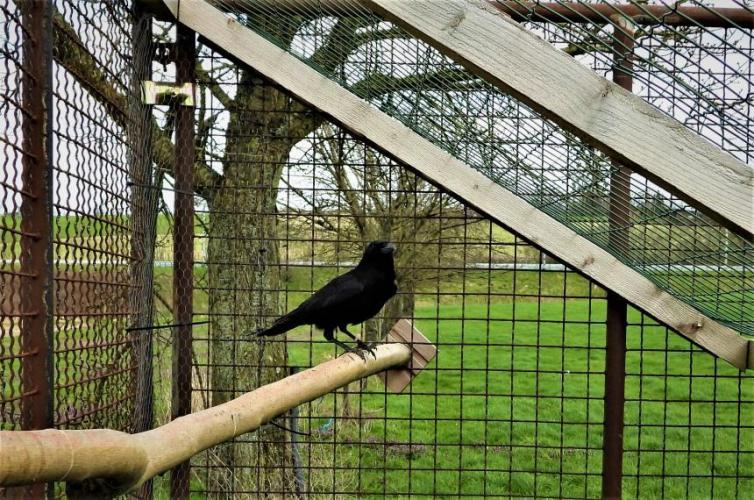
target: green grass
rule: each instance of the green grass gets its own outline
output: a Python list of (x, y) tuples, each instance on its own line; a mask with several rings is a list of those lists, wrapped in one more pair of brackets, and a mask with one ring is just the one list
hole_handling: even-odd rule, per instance
[[(386, 395), (377, 377), (370, 378), (363, 395), (349, 395), (349, 414), (344, 414), (344, 391), (321, 398), (300, 408), (300, 429), (313, 434), (298, 438), (307, 478), (307, 489), (313, 498), (329, 496), (332, 490), (366, 497), (417, 498), (444, 495), (492, 496), (599, 497), (601, 488), (605, 301), (571, 300), (501, 300), (488, 304), (444, 298), (440, 304), (425, 299), (416, 310), (417, 325), (439, 348), (438, 356), (403, 395)], [(743, 479), (736, 490), (736, 474), (754, 477), (754, 434), (750, 416), (754, 414), (754, 382), (749, 375), (739, 383), (738, 372), (650, 322), (643, 327), (629, 327), (624, 472), (625, 498), (672, 496), (687, 498), (728, 498), (754, 489), (753, 479)], [(338, 353), (315, 332), (313, 344), (305, 327), (289, 333), (289, 364), (309, 367)], [(525, 277), (517, 284), (557, 289), (558, 283), (539, 283)], [(629, 322), (638, 325), (642, 316), (631, 310)], [(200, 472), (191, 487), (201, 492)], [(293, 275), (290, 288), (306, 277)], [(292, 304), (300, 298), (288, 297)]]
[[(361, 426), (348, 419), (336, 419), (336, 436), (318, 436), (317, 443), (303, 446), (302, 452), (334, 466), (363, 466), (362, 473), (343, 471), (334, 480), (332, 471), (311, 472), (321, 492), (350, 489), (366, 494), (405, 496), (447, 494), (599, 497), (600, 487), (603, 407), (604, 331), (598, 325), (523, 322), (538, 317), (556, 322), (596, 320), (605, 314), (601, 305), (589, 311), (586, 300), (562, 302), (517, 302), (515, 314), (512, 304), (466, 304), (464, 316), (496, 318), (488, 332), (485, 321), (446, 319), (460, 317), (459, 304), (417, 309), (418, 327), (440, 346), (438, 357), (414, 382), (408, 394), (384, 396), (377, 382), (370, 381), (370, 394), (361, 397), (362, 411), (373, 418)], [(660, 328), (646, 327), (643, 340), (637, 327), (630, 328), (629, 348), (681, 350), (667, 355), (661, 352), (629, 352), (626, 397), (635, 400), (626, 405), (625, 495), (637, 496), (637, 470), (641, 497), (675, 496), (706, 499), (713, 496), (726, 499), (736, 495), (735, 474), (754, 476), (754, 429), (736, 429), (737, 424), (751, 425), (750, 416), (754, 414), (754, 385), (750, 376), (739, 387), (735, 370), (700, 352), (690, 352), (686, 342)], [(334, 397), (310, 406), (311, 428), (316, 429), (334, 413)], [(307, 363), (309, 347), (296, 342), (291, 349), (291, 363)], [(738, 492), (754, 491), (754, 480), (743, 480)], [(716, 373), (722, 377), (715, 382), (704, 376)], [(325, 355), (317, 348), (315, 360)], [(687, 481), (687, 475), (705, 476)], [(714, 400), (733, 402), (712, 404)], [(674, 376), (665, 380), (664, 372)]]
[[(604, 369), (604, 301), (579, 298), (564, 300), (557, 297), (603, 297), (605, 293), (574, 274), (469, 271), (440, 277), (443, 292), (451, 292), (437, 301), (433, 295), (434, 280), (420, 284), (416, 314), (418, 327), (439, 346), (439, 355), (403, 395), (386, 395), (376, 377), (369, 380), (364, 396), (349, 396), (350, 411), (362, 413), (359, 421), (343, 414), (344, 392), (323, 397), (301, 408), (301, 427), (313, 436), (300, 438), (303, 461), (315, 468), (307, 472), (307, 485), (313, 497), (333, 491), (359, 492), (364, 496), (417, 497), (441, 494), (480, 496), (600, 496)], [(736, 370), (700, 351), (693, 351), (684, 339), (653, 325), (629, 327), (628, 367), (623, 491), (626, 497), (728, 498), (754, 491), (754, 479), (743, 479), (736, 490), (736, 476), (754, 476), (754, 377), (745, 375), (740, 384)], [(290, 364), (309, 366), (337, 354), (318, 334), (311, 344), (306, 328), (289, 335)], [(285, 277), (288, 290), (288, 304), (296, 304), (339, 271), (291, 268)], [(156, 379), (162, 384), (154, 405), (158, 421), (164, 421), (169, 413), (170, 347), (162, 340), (155, 352)], [(116, 355), (113, 348), (89, 357), (59, 359), (57, 376), (71, 379), (93, 373)], [(98, 221), (81, 222), (60, 218), (57, 231), (81, 238), (94, 237), (104, 231)], [(157, 268), (155, 282), (170, 301), (171, 269)], [(75, 389), (59, 391), (59, 405), (80, 403), (81, 395)], [(208, 296), (197, 291), (193, 300), (196, 313), (207, 312)], [(72, 344), (97, 335), (94, 328), (73, 331)], [(18, 361), (2, 362), (0, 373), (18, 372)], [(157, 230), (168, 246), (168, 221), (161, 218)], [(318, 431), (335, 415), (332, 435)], [(206, 267), (196, 266), (195, 280), (204, 280)], [(487, 300), (470, 294), (491, 292), (502, 294)], [(158, 480), (158, 497), (165, 497), (165, 478)], [(632, 310), (629, 322), (637, 326), (642, 317)], [(9, 352), (10, 338), (3, 338), (0, 351)], [(201, 481), (195, 476), (191, 487), (201, 491)], [(86, 390), (95, 394), (99, 388), (94, 380)], [(517, 293), (515, 304), (505, 294)], [(200, 336), (207, 330), (197, 326)]]
[[(535, 474), (530, 471), (559, 471), (561, 438), (565, 446), (592, 447), (596, 450), (573, 450), (581, 466), (570, 460), (571, 472), (593, 469), (601, 459), (599, 426), (587, 423), (569, 426), (565, 435), (560, 424), (539, 424), (536, 436), (533, 422), (549, 414), (562, 413), (564, 422), (600, 422), (602, 405), (595, 401), (571, 400), (563, 404), (559, 398), (560, 376), (542, 375), (539, 381), (529, 373), (512, 373), (506, 369), (529, 370), (539, 367), (562, 372), (564, 365), (572, 367), (574, 372), (590, 363), (593, 370), (602, 369), (600, 352), (576, 348), (589, 345), (589, 337), (584, 327), (575, 328), (566, 343), (575, 347), (564, 360), (558, 350), (545, 348), (540, 352), (524, 345), (532, 343), (534, 324), (522, 323), (515, 326), (504, 319), (513, 317), (512, 304), (496, 304), (489, 308), (479, 304), (466, 305), (464, 314), (469, 317), (498, 319), (487, 333), (484, 321), (456, 321), (462, 312), (460, 306), (444, 305), (439, 308), (420, 308), (417, 317), (441, 316), (438, 322), (433, 319), (418, 320), (418, 327), (439, 345), (440, 350), (435, 362), (414, 381), (408, 394), (384, 397), (375, 381), (371, 381), (371, 394), (362, 397), (363, 413), (376, 415), (363, 428), (345, 419), (338, 424), (336, 441), (376, 442), (372, 444), (336, 444), (325, 439), (314, 447), (326, 448), (328, 452), (314, 451), (315, 456), (338, 456), (338, 464), (360, 464), (365, 468), (360, 476), (349, 479), (363, 493), (402, 495), (462, 494), (476, 495), (490, 495), (514, 493), (532, 495), (535, 481), (538, 494), (558, 495), (557, 477), (550, 474)], [(566, 383), (566, 394), (601, 396), (602, 377), (575, 375)], [(600, 486), (596, 478), (586, 479), (580, 475), (566, 476), (565, 491), (577, 489), (583, 494)], [(516, 318), (523, 321), (536, 315), (536, 303), (517, 304)], [(305, 362), (308, 355), (306, 345), (297, 344), (291, 350), (291, 362)], [(561, 333), (545, 328), (539, 332), (545, 344), (554, 344)], [(542, 304), (543, 316), (552, 318), (562, 315), (555, 304)], [(314, 479), (324, 492), (332, 488), (326, 476)], [(324, 415), (312, 422), (315, 430), (333, 410), (314, 410)], [(536, 451), (530, 446), (535, 444), (543, 448)], [(329, 476), (329, 470), (316, 475)], [(488, 341), (499, 345), (486, 347)]]
[[(416, 312), (417, 326), (440, 347), (438, 356), (403, 395), (385, 395), (380, 382), (374, 377), (369, 381), (366, 395), (348, 397), (352, 413), (360, 410), (363, 419), (356, 420), (342, 414), (344, 392), (317, 400), (301, 408), (301, 429), (314, 434), (300, 438), (302, 459), (316, 468), (308, 471), (307, 484), (311, 494), (339, 491), (399, 497), (443, 494), (599, 497), (601, 488), (605, 302), (601, 300), (551, 298), (547, 299), (495, 297), (489, 303), (460, 294), (474, 291), (559, 296), (604, 297), (602, 292), (577, 275), (526, 272), (466, 272), (464, 281), (461, 276), (444, 276), (442, 290), (459, 293), (434, 301), (432, 283), (424, 284)], [(672, 496), (687, 498), (735, 497), (737, 475), (754, 477), (754, 376), (744, 376), (740, 388), (737, 370), (692, 347), (684, 339), (645, 319), (630, 309), (627, 359), (624, 491), (626, 498)], [(311, 344), (306, 327), (289, 333), (289, 364), (303, 366), (313, 365), (338, 353), (316, 333)], [(292, 269), (286, 276), (289, 293), (288, 304), (300, 303), (309, 290), (326, 282), (336, 271)], [(754, 490), (754, 479), (743, 479), (738, 486), (739, 495)], [(170, 271), (160, 269), (157, 281), (169, 291)], [(206, 295), (195, 295), (195, 311), (207, 311)], [(318, 432), (335, 414), (334, 435)], [(197, 280), (206, 270), (196, 267)], [(196, 478), (194, 488), (201, 490), (201, 482)]]

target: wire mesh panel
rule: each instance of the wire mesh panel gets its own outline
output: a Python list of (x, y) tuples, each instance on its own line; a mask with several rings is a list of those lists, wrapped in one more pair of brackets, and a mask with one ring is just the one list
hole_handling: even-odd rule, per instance
[[(136, 362), (131, 337), (126, 330), (138, 308), (131, 295), (133, 264), (130, 178), (133, 153), (128, 141), (131, 97), (132, 12), (129, 2), (0, 2), (0, 75), (2, 147), (0, 196), (2, 200), (2, 267), (0, 351), (0, 420), (3, 429), (108, 427), (123, 430), (135, 430)], [(36, 497), (44, 494), (43, 485), (22, 494)]]
[[(752, 286), (752, 244), (691, 207), (688, 200), (677, 197), (636, 172), (628, 179), (630, 198), (618, 206), (626, 221), (618, 228), (608, 226), (610, 177), (617, 168), (609, 159), (518, 100), (483, 81), (395, 25), (386, 22), (359, 4), (335, 5), (303, 2), (282, 10), (267, 2), (211, 2), (248, 26), (447, 151), (609, 252), (668, 292), (693, 305), (708, 316), (743, 333), (752, 334), (750, 290)], [(750, 36), (737, 29), (721, 32), (697, 27), (697, 34), (666, 41), (662, 33), (650, 32), (639, 45), (640, 61), (650, 61), (640, 69), (646, 80), (652, 103), (669, 110), (701, 132), (716, 129), (711, 139), (740, 153), (747, 136), (742, 115), (748, 117), (747, 80), (745, 67), (750, 66)], [(732, 116), (728, 137), (743, 135), (744, 140), (720, 140), (720, 120), (699, 121), (688, 115), (689, 99), (703, 99), (711, 109), (727, 108), (717, 113)], [(603, 23), (602, 43), (585, 51), (581, 37), (571, 41), (586, 55), (604, 63), (606, 56), (590, 56), (589, 51), (603, 51), (615, 37)], [(715, 88), (722, 95), (720, 80), (724, 75), (731, 99), (720, 105), (699, 87)], [(697, 65), (686, 76), (670, 78), (669, 67), (691, 60)], [(673, 235), (678, 244), (669, 250), (667, 226), (684, 226)], [(626, 233), (627, 245), (616, 245), (611, 236), (618, 229)], [(695, 81), (693, 90), (676, 96), (673, 87), (690, 87), (686, 80)], [(712, 67), (721, 57), (730, 57), (722, 68)], [(656, 61), (671, 54), (670, 63)], [(717, 82), (711, 87), (706, 75)]]
[[(44, 55), (44, 9), (34, 5), (18, 6), (4, 3), (0, 7), (2, 18), (2, 58), (0, 62), (0, 89), (2, 93), (0, 104), (3, 119), (0, 125), (2, 174), (0, 193), (2, 201), (0, 231), (1, 258), (0, 271), (0, 429), (43, 428), (50, 425), (50, 380), (48, 375), (50, 364), (49, 312), (51, 283), (51, 269), (47, 261), (50, 238), (49, 198), (50, 194), (49, 169), (44, 141), (47, 131), (44, 121), (44, 90), (49, 74), (49, 62)], [(26, 494), (41, 493), (37, 490), (27, 490)]]
[(624, 469), (624, 493), (627, 497), (646, 498), (748, 498), (754, 489), (754, 427), (751, 417), (754, 407), (754, 380), (751, 374), (743, 374), (698, 348), (644, 316), (634, 312), (629, 318), (626, 390), (626, 413)]
[[(124, 3), (101, 4), (73, 2), (62, 2), (57, 6), (53, 96), (54, 122), (53, 150), (55, 186), (53, 200), (56, 228), (54, 235), (56, 327), (56, 379), (55, 404), (57, 425), (68, 428), (93, 427), (130, 428), (134, 396), (133, 376), (134, 360), (131, 343), (124, 330), (130, 324), (132, 311), (129, 302), (131, 243), (130, 203), (128, 186), (130, 150), (124, 134), (128, 118), (127, 97), (131, 90), (127, 78), (131, 46), (128, 5)], [(103, 88), (92, 91), (91, 82), (96, 80)]]
[[(353, 329), (363, 340), (380, 343), (398, 319), (407, 318), (438, 347), (438, 355), (402, 394), (390, 394), (376, 376), (299, 406), (254, 432), (202, 452), (154, 483), (156, 496), (375, 497), (601, 497), (608, 473), (626, 497), (748, 497), (754, 489), (754, 381), (630, 307), (626, 332), (626, 375), (617, 367), (625, 394), (624, 430), (617, 456), (624, 477), (604, 465), (610, 407), (614, 318), (609, 311), (615, 296), (325, 117), (176, 23), (151, 21), (142, 3), (55, 1), (48, 25), (48, 122), (35, 122), (30, 91), (44, 66), (29, 64), (36, 36), (15, 2), (0, 2), (1, 217), (0, 222), (0, 421), (2, 430), (50, 426), (68, 428), (106, 427), (136, 432), (217, 404), (343, 353), (317, 330), (305, 325), (277, 337), (253, 336), (335, 277), (354, 267), (370, 240), (394, 241), (398, 292), (376, 317)], [(630, 173), (512, 97), (494, 89), (406, 33), (350, 2), (212, 2), (557, 219), (603, 246), (666, 289), (744, 334), (752, 333), (752, 246), (645, 177)], [(631, 4), (641, 11), (632, 34), (633, 66), (624, 66), (636, 93), (744, 161), (751, 162), (751, 33), (733, 19), (710, 9), (657, 11), (658, 5)], [(612, 78), (621, 39), (605, 2), (536, 4), (496, 2), (538, 34), (606, 77)], [(53, 366), (47, 394), (30, 377)], [(33, 189), (51, 187), (49, 208)]]
[[(538, 4), (515, 1), (498, 1), (497, 6), (554, 45), (606, 78), (612, 77), (614, 47), (629, 49), (616, 34), (615, 22), (629, 22), (632, 44), (630, 74), (632, 92), (751, 166), (753, 150), (751, 134), (754, 49), (750, 6), (740, 3), (703, 5), (694, 2), (678, 9), (664, 2), (632, 3), (620, 8), (608, 2), (555, 2)], [(628, 243), (637, 253), (636, 261), (646, 263), (641, 266), (670, 288), (685, 282), (684, 288), (693, 289), (693, 303), (703, 309), (726, 310), (742, 320), (731, 324), (744, 334), (750, 333), (752, 282), (750, 247), (744, 241), (728, 239), (728, 231), (709, 228), (683, 201), (634, 174), (631, 181), (631, 208), (637, 221), (629, 231)]]
[(214, 183), (196, 186), (206, 202), (198, 202), (198, 218), (206, 223), (198, 233), (196, 314), (209, 314), (209, 328), (193, 330), (197, 360), (194, 405), (210, 406), (340, 353), (317, 332), (305, 327), (265, 341), (249, 341), (247, 333), (266, 325), (333, 278), (354, 266), (368, 241), (387, 238), (396, 243), (399, 292), (379, 318), (363, 325), (362, 338), (378, 342), (399, 318), (410, 318), (438, 347), (438, 357), (403, 395), (389, 395), (375, 377), (313, 402), (253, 433), (212, 449), (193, 460), (196, 492), (274, 495), (397, 495), (472, 496), (529, 495), (579, 497), (600, 495), (601, 439), (605, 309), (604, 293), (579, 276), (320, 117), (246, 69), (236, 69), (207, 49), (201, 52), (200, 105), (197, 116), (219, 118), (198, 123), (203, 167), (212, 168)]
[[(126, 331), (138, 306), (131, 295), (132, 246), (131, 193), (129, 187), (133, 155), (127, 139), (130, 129), (132, 26), (131, 6), (126, 2), (0, 2), (0, 77), (2, 145), (1, 225), (2, 252), (0, 306), (0, 420), (3, 430), (104, 427), (125, 430), (137, 429), (134, 416), (136, 359), (131, 338)], [(36, 497), (44, 495), (46, 485), (35, 485), (26, 490), (7, 490), (5, 494)]]
[[(203, 46), (198, 63), (196, 201), (195, 321), (209, 317), (209, 325), (194, 328), (193, 410), (210, 406), (339, 353), (314, 330), (303, 326), (284, 337), (249, 341), (249, 333), (265, 326), (357, 262), (367, 241), (390, 238), (398, 244), (399, 293), (377, 319), (362, 326), (362, 337), (379, 340), (398, 317), (409, 317), (439, 348), (438, 356), (403, 395), (388, 395), (376, 379), (357, 384), (284, 415), (261, 430), (204, 452), (192, 461), (193, 492), (210, 494), (307, 495), (600, 497), (603, 445), (606, 299), (603, 290), (366, 145), (255, 74)], [(752, 472), (747, 445), (736, 444), (737, 467), (702, 470), (688, 464), (697, 456), (708, 457), (725, 448), (708, 440), (693, 446), (690, 434), (703, 427), (726, 441), (735, 433), (747, 439), (748, 425), (703, 424), (675, 410), (707, 402), (704, 396), (667, 392), (675, 375), (684, 381), (704, 379), (703, 369), (674, 354), (674, 345), (689, 346), (631, 309), (626, 413), (625, 494), (682, 495), (693, 489), (743, 496)], [(535, 169), (543, 184), (528, 191), (522, 179), (517, 192), (531, 198), (544, 197), (541, 187), (558, 178), (569, 194), (567, 211), (573, 222), (596, 232), (607, 229), (607, 218), (594, 217), (594, 205), (608, 209), (609, 179), (615, 168), (590, 149), (578, 145), (515, 102), (491, 101), (482, 109), (466, 91), (423, 93), (440, 103), (432, 116), (425, 108), (420, 117), (450, 130), (491, 116), (506, 124), (505, 148), (530, 163), (515, 164), (520, 180)], [(737, 272), (738, 290), (748, 290), (746, 263), (729, 263), (733, 269), (719, 267), (729, 239), (703, 239), (701, 228), (714, 224), (685, 205), (675, 212), (669, 204), (682, 202), (640, 177), (631, 177), (632, 214), (645, 214), (650, 223), (638, 216), (630, 229), (632, 252), (644, 254), (640, 261), (677, 271), (688, 265), (695, 283), (702, 283), (702, 268), (691, 264), (708, 244), (711, 253), (707, 279), (725, 279), (717, 270)], [(251, 15), (245, 21), (258, 21), (305, 57), (316, 58), (318, 46), (325, 55), (337, 24), (335, 17)], [(414, 48), (408, 57), (373, 45), (338, 69), (343, 80), (362, 75), (347, 64), (363, 64), (386, 71), (417, 58), (423, 47)], [(746, 414), (751, 377), (738, 374), (700, 351), (694, 351), (718, 369), (713, 385), (733, 377), (742, 389), (729, 408), (712, 410), (727, 416)], [(539, 27), (555, 44), (571, 38), (557, 27)], [(611, 68), (599, 57), (586, 54), (581, 59), (608, 75)], [(660, 336), (670, 346), (656, 348), (668, 361), (654, 367), (654, 345)], [(591, 190), (570, 183), (590, 175), (601, 189)], [(394, 88), (380, 99), (409, 99)], [(736, 294), (735, 307), (747, 307), (748, 301)], [(662, 431), (660, 440), (650, 438), (655, 425)], [(723, 287), (709, 296), (724, 301)], [(654, 474), (659, 462), (668, 474)], [(463, 152), (463, 137), (453, 137)], [(748, 322), (744, 308), (737, 317)]]

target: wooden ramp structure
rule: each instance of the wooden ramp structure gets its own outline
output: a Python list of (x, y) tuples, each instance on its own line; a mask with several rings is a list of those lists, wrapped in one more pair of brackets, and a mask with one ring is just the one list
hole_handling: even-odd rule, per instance
[(401, 26), (469, 70), (518, 98), (628, 168), (641, 172), (660, 185), (684, 193), (691, 202), (749, 240), (754, 236), (754, 170), (634, 94), (595, 73), (564, 52), (556, 49), (484, 1), (450, 0), (442, 2), (442, 7), (433, 2), (396, 2), (389, 0), (365, 0), (365, 4), (389, 20)]
[[(721, 223), (750, 241), (754, 232), (754, 170), (633, 95), (591, 72), (481, 1), (454, 0), (438, 2), (392, 2), (388, 0), (363, 0), (359, 2), (297, 0), (278, 4), (292, 8), (317, 6), (335, 11), (357, 5), (368, 8), (408, 30), (477, 75), (511, 93), (615, 159), (657, 181), (661, 186), (672, 186)], [(706, 350), (743, 370), (754, 367), (751, 341), (729, 327), (714, 320), (657, 285), (604, 248), (597, 245), (427, 139), (265, 37), (203, 0), (180, 3), (176, 0), (167, 0), (165, 4), (177, 21), (191, 29), (228, 56), (247, 65), (359, 137), (484, 214), (552, 254)]]

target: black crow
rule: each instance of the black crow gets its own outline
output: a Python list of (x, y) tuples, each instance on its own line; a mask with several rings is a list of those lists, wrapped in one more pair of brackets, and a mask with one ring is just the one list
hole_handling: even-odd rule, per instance
[(363, 357), (361, 352), (336, 339), (334, 333), (336, 328), (352, 338), (360, 349), (371, 351), (370, 347), (347, 330), (348, 325), (361, 323), (377, 314), (386, 302), (396, 293), (397, 289), (393, 258), (395, 247), (392, 243), (384, 241), (374, 241), (368, 245), (358, 265), (348, 272), (333, 279), (296, 308), (278, 319), (268, 328), (257, 332), (256, 336), (271, 336), (281, 334), (301, 325), (310, 324), (324, 331), (325, 338), (346, 350), (354, 352)]

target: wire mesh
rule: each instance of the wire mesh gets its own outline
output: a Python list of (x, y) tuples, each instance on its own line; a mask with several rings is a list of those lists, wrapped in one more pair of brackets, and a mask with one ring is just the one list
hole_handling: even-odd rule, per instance
[(754, 486), (754, 428), (749, 417), (754, 406), (754, 386), (751, 374), (743, 374), (707, 354), (648, 318), (634, 311), (629, 320), (627, 351), (626, 420), (624, 439), (624, 495), (639, 498), (669, 498), (681, 496), (687, 498), (747, 498)]
[[(515, 99), (484, 82), (396, 26), (386, 22), (358, 4), (303, 2), (282, 10), (267, 2), (217, 2), (212, 3), (400, 121), (605, 249), (667, 291), (698, 308), (712, 318), (745, 334), (754, 334), (752, 302), (752, 244), (726, 230), (680, 198), (635, 173), (630, 176), (630, 200), (619, 207), (628, 222), (617, 229), (608, 224), (610, 176), (616, 168), (609, 159)], [(663, 30), (642, 31), (638, 52), (638, 81), (646, 81), (647, 100), (749, 162), (750, 135), (750, 102), (751, 33), (745, 29), (696, 27), (696, 35), (671, 37)], [(611, 51), (598, 55), (614, 37), (611, 26), (599, 22), (593, 30), (602, 42), (589, 45), (578, 31), (568, 43), (580, 49), (585, 63), (593, 59), (601, 73), (609, 75)], [(627, 232), (627, 245), (615, 246), (609, 236), (618, 229)], [(681, 76), (669, 77), (675, 64), (691, 70)], [(559, 43), (559, 28), (549, 28), (554, 43)], [(701, 104), (700, 112), (688, 113), (696, 98)], [(668, 246), (670, 226), (675, 227), (672, 247)], [(725, 140), (721, 139), (721, 120), (726, 120)], [(727, 78), (725, 87), (717, 82)]]
[(103, 101), (86, 88), (89, 79), (101, 79), (120, 96), (127, 96), (130, 90), (127, 77), (131, 45), (129, 32), (120, 24), (129, 19), (129, 9), (126, 3), (114, 3), (108, 6), (89, 3), (62, 2), (57, 6), (56, 28), (64, 24), (71, 29), (59, 29), (60, 36), (56, 44), (53, 87), (53, 173), (55, 180), (53, 207), (57, 227), (53, 237), (55, 267), (56, 385), (55, 395), (56, 425), (66, 428), (106, 427), (130, 429), (134, 395), (132, 379), (135, 361), (130, 340), (124, 333), (131, 320), (132, 308), (128, 301), (131, 227), (128, 215), (129, 147), (124, 134), (128, 116), (125, 98)]
[[(2, 58), (0, 62), (0, 88), (2, 95), (0, 106), (4, 119), (0, 125), (2, 150), (2, 180), (0, 184), (3, 216), (0, 220), (0, 255), (2, 262), (0, 269), (0, 350), (0, 415), (1, 429), (38, 428), (49, 425), (49, 380), (46, 375), (49, 357), (49, 333), (46, 321), (47, 292), (50, 286), (50, 268), (45, 265), (46, 255), (44, 245), (49, 246), (49, 234), (47, 164), (43, 140), (46, 130), (38, 119), (43, 112), (43, 89), (45, 76), (41, 18), (32, 18), (42, 13), (32, 5), (22, 9), (3, 4), (0, 11), (4, 20), (2, 32)], [(41, 64), (35, 67), (34, 58), (39, 58)]]
[[(204, 46), (198, 61), (195, 283), (195, 319), (209, 317), (209, 325), (194, 328), (193, 410), (209, 407), (339, 353), (315, 331), (305, 326), (263, 343), (248, 342), (244, 333), (266, 325), (334, 277), (353, 266), (367, 241), (386, 237), (397, 242), (399, 293), (376, 320), (365, 323), (360, 334), (367, 339), (379, 339), (399, 317), (409, 317), (438, 347), (438, 357), (403, 395), (389, 395), (375, 379), (359, 383), (307, 404), (258, 431), (202, 453), (192, 460), (192, 493), (209, 495), (336, 496), (600, 497), (604, 416), (606, 299), (602, 289), (376, 151), (289, 96), (248, 68), (240, 67)], [(687, 394), (678, 397), (641, 380), (655, 375), (665, 384), (700, 377), (698, 369), (675, 355), (671, 344), (667, 364), (641, 363), (644, 352), (653, 357), (646, 341), (637, 354), (636, 336), (656, 342), (657, 325), (631, 309), (629, 366), (624, 492), (658, 491), (668, 497), (699, 487), (725, 495), (744, 497), (753, 471), (748, 445), (735, 445), (741, 460), (714, 471), (690, 466), (665, 477), (655, 473), (655, 458), (664, 454), (679, 462), (725, 449), (706, 441), (690, 448), (687, 433), (696, 432), (697, 422), (674, 413), (657, 424), (655, 412), (636, 413), (645, 404), (671, 408), (696, 404)], [(719, 374), (740, 380), (740, 396), (721, 386), (732, 406), (716, 411), (729, 417), (747, 411), (751, 378), (720, 366)], [(749, 438), (750, 428), (709, 424), (728, 447), (732, 437)], [(655, 424), (663, 430), (662, 440), (650, 440)]]
[[(746, 146), (750, 142), (752, 34), (751, 7), (740, 1), (710, 3), (690, 2), (680, 5), (663, 2), (634, 2), (627, 4), (628, 11), (608, 2), (526, 2), (516, 1), (495, 1), (498, 7), (574, 57), (597, 69), (589, 60), (599, 61), (602, 68), (609, 68), (611, 63), (610, 53), (614, 44), (625, 46), (608, 27), (618, 20), (626, 21), (636, 28), (633, 36), (636, 46), (633, 51), (635, 92), (685, 125), (745, 162), (751, 162), (751, 152)], [(549, 30), (553, 33), (547, 36), (542, 30)], [(546, 26), (536, 21), (547, 21)], [(552, 36), (558, 31), (562, 36)]]
[[(261, 429), (196, 455), (188, 466), (155, 481), (155, 496), (194, 496), (601, 497), (604, 440), (607, 300), (603, 289), (353, 136), (249, 69), (200, 44), (196, 64), (181, 56), (175, 24), (151, 21), (126, 3), (59, 2), (54, 4), (52, 114), (53, 213), (48, 216), (54, 254), (55, 425), (68, 428), (107, 427), (139, 432), (183, 413), (207, 408), (341, 353), (308, 326), (262, 342), (249, 341), (247, 333), (269, 323), (357, 261), (367, 241), (386, 238), (396, 242), (399, 294), (359, 330), (364, 339), (379, 341), (398, 318), (408, 318), (439, 347), (437, 357), (402, 395), (388, 394), (375, 376), (299, 407)], [(389, 24), (360, 13), (341, 20), (325, 7), (304, 11), (266, 10), (271, 2), (215, 2), (220, 8), (253, 9), (239, 17), (408, 123), (534, 203), (618, 252), (626, 243), (613, 235), (630, 233), (624, 258), (712, 315), (743, 332), (751, 331), (752, 248), (641, 176), (631, 175), (630, 223), (610, 233), (610, 182), (618, 167), (519, 103), (494, 91)], [(754, 488), (754, 385), (751, 374), (741, 374), (631, 308), (629, 314), (622, 488), (625, 496), (746, 498)], [(637, 39), (636, 92), (698, 130), (750, 163), (750, 100), (751, 62), (751, 41), (743, 28), (683, 26), (663, 15), (664, 31), (652, 28)], [(2, 117), (0, 267), (0, 420), (3, 430), (22, 428), (22, 403), (30, 394), (21, 382), (24, 359), (22, 238), (24, 128), (22, 24), (14, 2), (0, 2)], [(589, 25), (569, 14), (568, 24), (527, 14), (533, 30), (605, 76), (611, 76), (610, 28), (588, 11)], [(193, 111), (181, 95), (147, 107), (138, 92), (141, 80), (190, 81), (197, 80)], [(667, 54), (681, 67), (689, 74), (671, 74)], [(729, 81), (723, 100), (712, 86)], [(706, 111), (692, 115), (695, 100)]]
[[(131, 119), (132, 12), (128, 2), (61, 2), (0, 2), (0, 113), (2, 180), (0, 185), (2, 266), (0, 348), (0, 422), (3, 430), (55, 427), (73, 429), (104, 427), (129, 431), (141, 428), (133, 414), (144, 387), (137, 388), (134, 374), (139, 371), (132, 338), (126, 331), (140, 305), (132, 293), (132, 233), (130, 180), (133, 151), (128, 141)], [(30, 417), (43, 424), (29, 424), (23, 417), (24, 404), (40, 398)], [(10, 495), (43, 496), (45, 489), (43, 485), (27, 491), (5, 491)], [(31, 9), (30, 22), (40, 22), (38, 32), (29, 31), (23, 9)], [(28, 97), (29, 74), (40, 91), (31, 101)], [(30, 191), (28, 186), (44, 181), (50, 193)], [(26, 145), (36, 140), (45, 146), (30, 151)], [(38, 385), (48, 376), (51, 388)], [(40, 256), (30, 262), (29, 248)], [(50, 277), (50, 286), (44, 291), (45, 275)], [(41, 358), (34, 366), (28, 361)]]
[[(196, 493), (281, 495), (496, 496), (508, 494), (599, 498), (604, 354), (604, 293), (444, 193), (305, 108), (247, 70), (228, 69), (228, 61), (205, 49), (199, 61), (208, 74), (198, 80), (206, 100), (196, 114), (206, 116), (227, 114), (198, 136), (207, 167), (223, 174), (223, 181), (196, 214), (208, 227), (197, 234), (198, 247), (207, 249), (196, 270), (197, 314), (206, 311), (211, 321), (207, 330), (194, 331), (196, 353), (195, 400), (208, 407), (249, 390), (268, 379), (309, 367), (340, 352), (307, 326), (257, 345), (240, 334), (267, 324), (335, 276), (352, 267), (368, 241), (387, 237), (396, 243), (399, 294), (378, 319), (363, 326), (362, 337), (377, 341), (400, 317), (408, 317), (439, 346), (438, 358), (403, 395), (388, 395), (376, 379), (357, 384), (299, 408), (296, 416), (283, 416), (274, 424), (196, 457), (192, 469), (197, 473)], [(220, 75), (223, 93), (213, 90), (214, 75)]]

